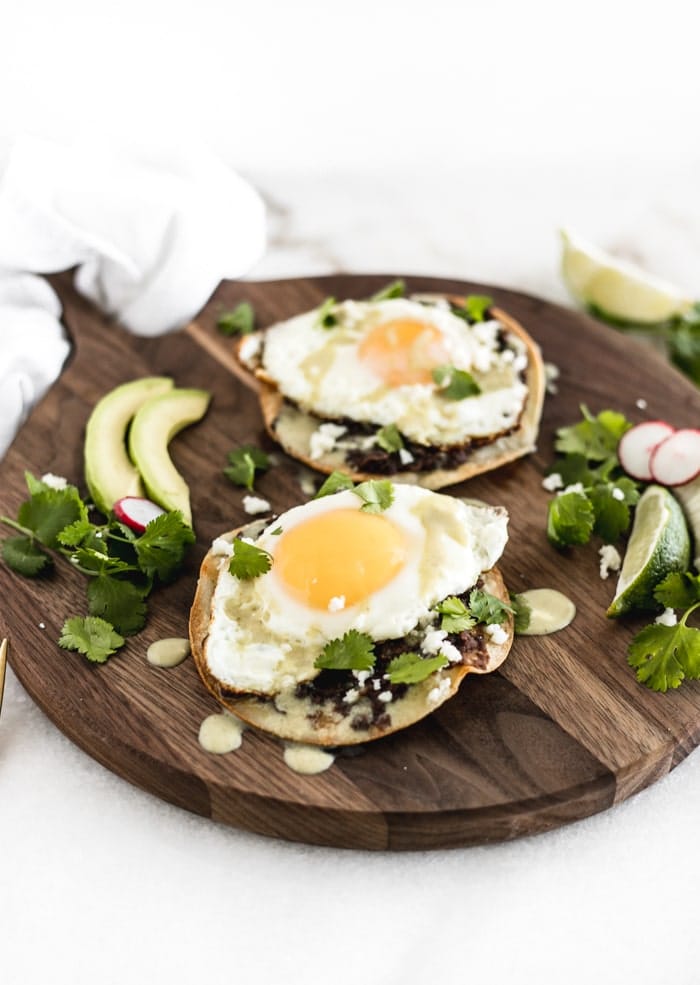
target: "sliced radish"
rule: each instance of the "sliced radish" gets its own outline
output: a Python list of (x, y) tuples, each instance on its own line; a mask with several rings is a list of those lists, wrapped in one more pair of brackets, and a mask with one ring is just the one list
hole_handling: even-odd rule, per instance
[(118, 520), (122, 522), (138, 533), (143, 533), (149, 522), (166, 512), (161, 507), (146, 498), (138, 497), (123, 497), (113, 504), (113, 511)]
[(629, 475), (638, 480), (647, 481), (652, 480), (651, 461), (652, 453), (660, 444), (674, 434), (675, 429), (665, 421), (655, 420), (638, 424), (628, 430), (621, 438), (618, 445), (618, 456), (621, 466)]
[(684, 485), (700, 474), (700, 429), (679, 429), (663, 441), (653, 450), (650, 465), (653, 480), (661, 485), (670, 486)]

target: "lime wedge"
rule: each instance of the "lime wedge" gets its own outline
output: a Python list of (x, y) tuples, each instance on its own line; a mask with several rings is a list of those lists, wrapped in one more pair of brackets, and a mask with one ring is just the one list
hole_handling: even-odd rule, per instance
[(653, 276), (631, 263), (612, 256), (580, 238), (562, 230), (562, 276), (568, 289), (574, 298), (605, 320), (622, 325), (643, 326), (657, 325), (686, 312), (694, 303), (677, 287)]
[(649, 610), (659, 608), (653, 593), (654, 587), (672, 571), (683, 571), (688, 568), (690, 557), (690, 538), (682, 509), (672, 494), (663, 487), (651, 485), (643, 493), (637, 505), (631, 534), (617, 585), (616, 594), (607, 612), (608, 616), (615, 617), (634, 610)]

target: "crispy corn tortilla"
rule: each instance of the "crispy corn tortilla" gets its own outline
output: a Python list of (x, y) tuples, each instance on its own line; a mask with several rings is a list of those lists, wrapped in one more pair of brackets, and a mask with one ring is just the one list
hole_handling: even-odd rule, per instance
[[(198, 671), (205, 685), (221, 705), (249, 724), (283, 739), (315, 745), (328, 746), (352, 745), (377, 739), (409, 726), (428, 715), (456, 693), (463, 678), (470, 672), (479, 674), (493, 671), (505, 660), (512, 645), (514, 626), (510, 614), (503, 626), (508, 635), (503, 644), (485, 643), (488, 659), (486, 666), (452, 665), (429, 676), (425, 681), (407, 687), (406, 694), (387, 705), (387, 721), (371, 722), (362, 729), (352, 724), (365, 710), (361, 699), (345, 712), (338, 710), (331, 700), (319, 705), (308, 698), (297, 698), (293, 690), (268, 699), (226, 693), (229, 689), (210, 672), (206, 656), (206, 646), (211, 618), (212, 602), (219, 574), (228, 565), (228, 557), (210, 551), (204, 559), (190, 616), (189, 630), (192, 654)], [(482, 574), (484, 590), (508, 603), (509, 597), (498, 567)], [(437, 697), (434, 692), (441, 680), (447, 680), (450, 685), (444, 685)], [(239, 529), (224, 536), (231, 540), (239, 534)]]
[[(527, 349), (528, 363), (526, 374), (528, 397), (517, 428), (510, 434), (495, 438), (492, 442), (473, 449), (467, 461), (452, 469), (438, 469), (419, 472), (401, 471), (388, 476), (355, 471), (346, 462), (343, 450), (334, 450), (316, 459), (310, 458), (310, 440), (319, 423), (319, 419), (287, 401), (279, 390), (263, 371), (258, 372), (260, 405), (266, 429), (272, 438), (290, 455), (315, 470), (328, 474), (336, 470), (344, 472), (357, 481), (381, 478), (388, 478), (397, 483), (414, 483), (433, 491), (500, 467), (532, 452), (535, 448), (544, 399), (546, 382), (543, 362), (539, 348), (532, 338), (516, 320), (499, 308), (492, 308), (492, 314), (508, 331), (521, 339)], [(459, 304), (464, 303), (464, 298), (449, 296), (447, 300)]]

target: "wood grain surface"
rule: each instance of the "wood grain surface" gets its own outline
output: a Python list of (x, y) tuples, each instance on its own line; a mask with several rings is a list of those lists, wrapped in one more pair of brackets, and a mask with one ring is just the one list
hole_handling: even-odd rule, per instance
[[(3, 600), (0, 635), (10, 637), (9, 661), (26, 690), (61, 730), (95, 759), (131, 782), (185, 809), (264, 834), (312, 843), (368, 849), (417, 849), (468, 845), (539, 832), (608, 808), (663, 776), (696, 746), (700, 732), (700, 683), (686, 683), (677, 693), (655, 694), (637, 684), (624, 656), (637, 622), (613, 623), (604, 617), (615, 583), (598, 577), (597, 543), (562, 555), (548, 545), (544, 532), (548, 496), (540, 487), (544, 469), (552, 462), (554, 428), (577, 419), (582, 401), (595, 411), (612, 406), (635, 420), (665, 416), (677, 425), (692, 425), (700, 414), (700, 394), (652, 351), (586, 317), (526, 295), (486, 285), (418, 277), (406, 277), (410, 290), (487, 293), (520, 320), (561, 371), (558, 394), (547, 397), (538, 451), (526, 459), (448, 490), (506, 506), (510, 513), (510, 539), (501, 567), (511, 591), (548, 585), (572, 597), (579, 611), (572, 626), (550, 638), (521, 637), (499, 673), (466, 680), (458, 695), (417, 726), (338, 758), (331, 770), (313, 777), (295, 774), (284, 764), (282, 744), (270, 737), (246, 731), (241, 749), (221, 757), (205, 753), (196, 740), (201, 721), (216, 709), (189, 660), (172, 670), (155, 669), (144, 658), (149, 643), (165, 636), (184, 636), (199, 563), (213, 537), (246, 521), (241, 492), (221, 475), (227, 451), (247, 441), (272, 449), (263, 429), (255, 394), (232, 357), (232, 343), (215, 331), (217, 313), (245, 298), (253, 303), (262, 326), (311, 308), (326, 297), (366, 297), (395, 276), (336, 276), (261, 283), (223, 283), (195, 323), (183, 331), (154, 339), (140, 339), (109, 323), (74, 292), (66, 275), (54, 280), (65, 306), (64, 318), (75, 347), (60, 379), (25, 424), (0, 467), (0, 513), (14, 515), (25, 496), (23, 471), (60, 473), (83, 488), (82, 443), (85, 423), (92, 405), (111, 387), (144, 374), (171, 374), (179, 385), (208, 388), (215, 396), (205, 421), (177, 437), (170, 450), (190, 485), (198, 540), (180, 580), (152, 595), (148, 626), (105, 666), (94, 667), (55, 644), (66, 616), (85, 613), (85, 580), (62, 563), (50, 577), (26, 581), (0, 565), (0, 588)], [(283, 459), (255, 484), (277, 513), (303, 500), (296, 463)], [(635, 406), (641, 396), (649, 403), (645, 412)]]

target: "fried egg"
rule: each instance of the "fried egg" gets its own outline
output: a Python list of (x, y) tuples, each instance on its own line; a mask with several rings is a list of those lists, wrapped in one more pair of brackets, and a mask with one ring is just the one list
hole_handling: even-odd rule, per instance
[[(265, 334), (261, 363), (264, 377), (275, 384), (283, 395), (303, 409), (322, 418), (349, 418), (382, 426), (393, 424), (407, 438), (428, 445), (460, 444), (468, 437), (484, 437), (516, 427), (529, 392), (522, 376), (529, 360), (524, 342), (514, 335), (505, 335), (503, 326), (495, 319), (471, 324), (455, 314), (446, 300), (440, 299), (428, 303), (409, 298), (397, 298), (378, 301), (344, 301), (333, 308), (334, 325), (324, 328), (317, 309), (271, 327)], [(451, 367), (471, 373), (482, 392), (461, 400), (445, 399), (432, 373), (438, 367)]]
[(266, 527), (253, 542), (272, 558), (269, 572), (245, 581), (228, 572), (231, 543), (217, 540), (213, 550), (221, 555), (220, 571), (213, 599), (205, 654), (210, 674), (232, 690), (271, 696), (319, 674), (314, 664), (326, 644), (353, 629), (371, 636), (373, 641), (400, 639), (420, 626), (428, 632), (435, 617), (434, 606), (449, 595), (460, 595), (475, 584), (480, 574), (495, 565), (507, 541), (507, 515), (503, 509), (476, 506), (414, 486), (395, 485), (393, 503), (381, 513), (366, 512), (362, 498), (348, 490), (292, 508)]

